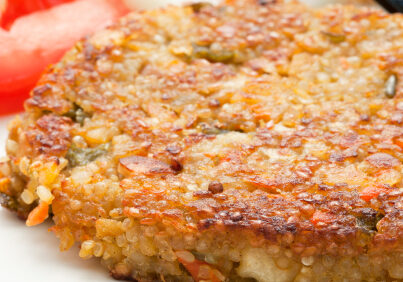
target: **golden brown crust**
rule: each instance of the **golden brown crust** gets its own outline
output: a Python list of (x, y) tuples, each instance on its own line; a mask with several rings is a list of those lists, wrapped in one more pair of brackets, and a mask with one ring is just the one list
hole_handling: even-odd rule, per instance
[[(328, 187), (331, 191), (325, 197), (320, 194), (315, 195), (304, 193), (282, 197), (268, 194), (262, 191), (251, 192), (239, 190), (226, 191), (222, 194), (213, 195), (208, 192), (194, 192), (194, 200), (184, 204), (179, 192), (170, 194), (168, 202), (161, 190), (153, 190), (147, 189), (135, 190), (127, 188), (123, 202), (125, 215), (145, 219), (144, 222), (161, 222), (171, 227), (173, 219), (176, 227), (187, 232), (194, 232), (196, 224), (198, 229), (203, 232), (212, 228), (222, 232), (226, 230), (237, 231), (252, 231), (256, 234), (262, 236), (271, 242), (289, 246), (295, 253), (305, 256), (324, 254), (347, 256), (355, 255), (365, 252), (383, 253), (387, 249), (392, 250), (401, 248), (402, 229), (400, 225), (403, 215), (396, 209), (402, 197), (402, 193), (398, 191), (380, 196), (380, 201), (386, 204), (391, 212), (382, 217), (385, 212), (384, 207), (377, 209), (372, 208), (359, 198), (358, 193), (348, 193), (337, 187)], [(313, 213), (319, 210), (332, 219), (316, 226), (312, 221)], [(137, 183), (124, 183), (125, 187), (137, 186)], [(383, 223), (375, 227), (380, 215)]]
[[(235, 150), (222, 160), (233, 165), (228, 174), (246, 174), (243, 178), (253, 192), (238, 190), (216, 196), (206, 194), (183, 207), (196, 210), (196, 215), (209, 208), (211, 215), (193, 219), (202, 230), (218, 224), (233, 228), (252, 229), (270, 238), (288, 233), (293, 235), (311, 233), (307, 242), (320, 242), (321, 249), (329, 246), (328, 242), (341, 241), (352, 245), (362, 230), (356, 223), (357, 218), (351, 215), (355, 209), (379, 206), (375, 210), (385, 215), (383, 233), (372, 238), (378, 242), (381, 237), (393, 248), (401, 238), (402, 230), (386, 222), (399, 222), (402, 218), (402, 211), (395, 206), (402, 197), (396, 188), (386, 187), (387, 194), (382, 193), (380, 198), (388, 202), (389, 213), (380, 207), (382, 202), (369, 204), (362, 200), (356, 190), (346, 185), (323, 185), (309, 182), (313, 171), (326, 164), (335, 167), (359, 156), (356, 149), (368, 142), (385, 146), (389, 139), (400, 135), (401, 129), (383, 122), (372, 115), (369, 123), (365, 121), (352, 124), (352, 130), (344, 136), (329, 132), (321, 133), (317, 124), (337, 118), (333, 112), (304, 121), (289, 137), (264, 128), (256, 130), (261, 142), (241, 151)], [(167, 123), (167, 131), (179, 132), (173, 141), (157, 131), (153, 133), (148, 125), (142, 123), (141, 118), (160, 108), (159, 104), (150, 104), (148, 109), (138, 109), (136, 105), (116, 104), (116, 98), (106, 96), (96, 89), (102, 84), (102, 71), (96, 69), (102, 59), (114, 57), (113, 50), (121, 52), (122, 47), (107, 45), (97, 48), (88, 40), (81, 43), (82, 50), (74, 55), (76, 61), (65, 61), (66, 66), (46, 76), (42, 85), (36, 87), (31, 98), (27, 103), (27, 107), (60, 112), (64, 104), (70, 104), (69, 100), (61, 99), (55, 94), (48, 78), (56, 80), (55, 86), (62, 89), (71, 87), (78, 102), (86, 100), (91, 102), (90, 110), (116, 119), (123, 130), (144, 141), (149, 141), (155, 149), (183, 138), (188, 148), (203, 140), (215, 137), (207, 134), (192, 134), (181, 137), (180, 130)], [(273, 38), (274, 34), (264, 32), (265, 22), (253, 32), (244, 22), (252, 24), (264, 18), (266, 23), (275, 24), (276, 29), (297, 38), (296, 34), (306, 32), (307, 28), (303, 13), (294, 13), (284, 18), (280, 8), (269, 3), (263, 7), (256, 7), (259, 16), (240, 13), (238, 18), (217, 28), (207, 22), (212, 18), (224, 23), (226, 19), (221, 19), (219, 10), (208, 7), (193, 15), (195, 21), (200, 24), (194, 29), (195, 41), (206, 45), (219, 41), (224, 49), (244, 51), (239, 46), (246, 44), (254, 53), (253, 57), (259, 57), (263, 50), (267, 49), (267, 56), (275, 62), (283, 58), (281, 54), (289, 55), (303, 42)], [(321, 160), (314, 158), (303, 160), (296, 166), (282, 166), (291, 172), (291, 176), (279, 174), (273, 178), (261, 177), (255, 170), (243, 166), (244, 159), (259, 147), (265, 146), (296, 150), (301, 146), (304, 138), (322, 138), (333, 146), (328, 159)], [(156, 76), (165, 79), (163, 86), (169, 97), (172, 88), (185, 93), (201, 89), (200, 82), (208, 86), (210, 81), (215, 84), (235, 75), (233, 66), (220, 63), (207, 64), (196, 60), (187, 65), (178, 62), (177, 70), (169, 73), (150, 64), (141, 71), (142, 76)], [(67, 119), (54, 116), (44, 116), (37, 121), (37, 128), (26, 132), (29, 143), (38, 153), (56, 155), (66, 151), (70, 138)], [(377, 169), (401, 166), (401, 162), (390, 154), (374, 152), (365, 159)], [(337, 7), (323, 18), (324, 28), (341, 30), (343, 25), (343, 11)], [(119, 31), (125, 24), (129, 34), (138, 34), (148, 39), (152, 31), (137, 23), (138, 19), (134, 17), (111, 30)], [(246, 121), (240, 111), (232, 122), (224, 117), (219, 130), (241, 130)], [(318, 227), (309, 222), (314, 210), (321, 210), (334, 218), (333, 223)], [(270, 86), (264, 80), (250, 85), (241, 94), (255, 96)], [(153, 193), (148, 192), (140, 204), (125, 202), (129, 206), (146, 209), (155, 201)], [(371, 17), (385, 18), (380, 12), (359, 12), (350, 16), (353, 21)], [(232, 222), (221, 211), (241, 213), (243, 220)], [(201, 123), (191, 114), (184, 128), (197, 128)], [(260, 68), (254, 65), (254, 59), (240, 54), (239, 63), (252, 64), (252, 69)], [(87, 75), (92, 87), (84, 86), (86, 82), (72, 87), (77, 78), (86, 79)], [(376, 130), (382, 134), (377, 138), (368, 140), (369, 132)], [(287, 223), (292, 214), (297, 222)], [(159, 85), (149, 85), (144, 87), (159, 89)], [(170, 157), (159, 151), (163, 160)], [(153, 170), (151, 162), (145, 162), (146, 166)], [(325, 52), (308, 48), (308, 52)], [(170, 102), (176, 99), (160, 96)], [(201, 99), (200, 104), (206, 103), (209, 99)], [(147, 16), (139, 21), (151, 21)], [(381, 136), (386, 131), (394, 135)], [(254, 114), (255, 124), (260, 116)], [(350, 249), (360, 251), (363, 247), (359, 247)], [(360, 128), (368, 132), (359, 134)], [(170, 170), (168, 165), (161, 170)], [(216, 116), (220, 123), (220, 113)], [(128, 159), (120, 159), (121, 164)], [(393, 149), (402, 150), (394, 145)], [(88, 93), (91, 88), (96, 91)]]
[(29, 145), (34, 151), (36, 155), (40, 155), (57, 156), (64, 155), (70, 147), (71, 137), (70, 131), (72, 122), (69, 118), (52, 115), (44, 115), (36, 121), (35, 126), (25, 131), (26, 139)]

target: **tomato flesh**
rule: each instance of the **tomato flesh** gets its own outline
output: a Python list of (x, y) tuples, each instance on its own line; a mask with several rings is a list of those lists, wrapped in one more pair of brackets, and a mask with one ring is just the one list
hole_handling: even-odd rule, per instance
[(5, 29), (8, 29), (11, 25), (17, 18), (22, 16), (39, 10), (43, 10), (48, 9), (54, 6), (65, 3), (75, 1), (73, 0), (38, 0), (34, 1), (30, 0), (9, 0), (5, 2), (5, 9), (0, 18), (0, 26)]
[[(120, 0), (80, 0), (56, 6), (46, 10), (42, 10), (17, 18), (8, 30), (0, 29), (0, 114), (14, 112), (22, 109), (23, 101), (28, 97), (28, 93), (36, 83), (44, 69), (49, 65), (58, 61), (71, 46), (82, 37), (106, 26), (129, 11)], [(47, 0), (47, 2), (56, 2), (61, 0)]]

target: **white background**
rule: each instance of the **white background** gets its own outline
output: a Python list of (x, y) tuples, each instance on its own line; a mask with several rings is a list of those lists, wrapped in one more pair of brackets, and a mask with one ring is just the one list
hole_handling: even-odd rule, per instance
[[(86, 260), (79, 258), (78, 253), (78, 246), (75, 246), (66, 252), (60, 252), (58, 248), (58, 240), (51, 232), (46, 231), (52, 225), (48, 222), (39, 226), (29, 228), (25, 226), (24, 222), (16, 218), (16, 216), (0, 207), (0, 281), (8, 282), (19, 281), (36, 281), (41, 282), (48, 281), (67, 282), (96, 281), (100, 282), (105, 281), (113, 281), (106, 270), (101, 267), (96, 259)], [(136, 3), (137, 7), (142, 6), (146, 8), (156, 6), (162, 3), (173, 3), (184, 2), (180, 0), (149, 0), (124, 0)], [(0, 118), (0, 156), (5, 155), (4, 150), (7, 133), (6, 126), (11, 117)], [(326, 2), (336, 2), (338, 1), (320, 0), (304, 0), (310, 4), (323, 4)], [(344, 0), (341, 2), (348, 2)]]

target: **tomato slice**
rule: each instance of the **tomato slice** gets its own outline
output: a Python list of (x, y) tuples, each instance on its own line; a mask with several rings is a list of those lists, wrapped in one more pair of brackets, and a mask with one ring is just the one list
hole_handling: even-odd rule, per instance
[(0, 114), (22, 110), (23, 101), (27, 98), (28, 94), (39, 78), (44, 69), (50, 64), (57, 62), (70, 47), (78, 40), (84, 36), (104, 27), (129, 11), (120, 0), (80, 0), (69, 3), (59, 5), (46, 10), (39, 11), (17, 18), (7, 31), (0, 28)]
[(16, 19), (22, 16), (39, 10), (43, 10), (48, 9), (54, 6), (68, 2), (71, 2), (75, 0), (38, 0), (34, 1), (30, 0), (5, 0), (4, 4), (4, 11), (0, 19), (0, 26), (5, 29), (8, 29), (14, 21)]

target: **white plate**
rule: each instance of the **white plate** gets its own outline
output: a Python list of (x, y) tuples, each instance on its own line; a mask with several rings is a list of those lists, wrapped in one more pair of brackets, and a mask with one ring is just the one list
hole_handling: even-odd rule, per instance
[[(86, 260), (79, 258), (78, 253), (78, 246), (75, 246), (68, 251), (64, 252), (60, 252), (58, 248), (58, 239), (51, 233), (46, 230), (51, 226), (51, 222), (34, 227), (29, 228), (25, 226), (24, 222), (16, 218), (16, 216), (0, 207), (0, 281), (9, 282), (19, 281), (42, 282), (48, 281), (67, 282), (95, 281), (99, 282), (106, 281), (113, 281), (106, 270), (102, 268), (96, 259)], [(5, 155), (4, 150), (7, 133), (6, 125), (12, 117), (0, 118), (0, 156)], [(162, 3), (167, 0), (126, 0), (133, 1), (148, 6), (155, 6)], [(317, 5), (318, 3), (331, 2), (336, 2), (338, 1), (306, 0), (305, 2)], [(181, 0), (169, 0), (170, 3), (181, 2)], [(342, 0), (343, 3), (348, 1)]]

